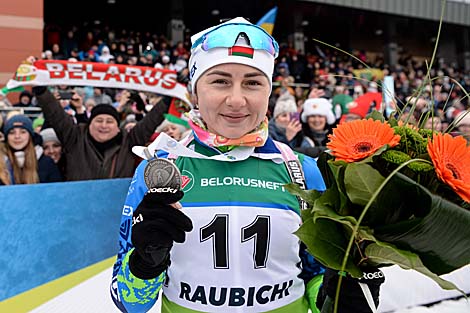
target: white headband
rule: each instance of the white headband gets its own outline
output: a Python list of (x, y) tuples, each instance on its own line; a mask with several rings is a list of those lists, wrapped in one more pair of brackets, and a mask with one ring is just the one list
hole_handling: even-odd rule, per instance
[[(274, 56), (262, 49), (252, 49), (252, 55), (247, 56), (233, 55), (231, 51), (233, 52), (232, 48), (215, 48), (205, 51), (202, 49), (202, 45), (198, 45), (195, 49), (192, 49), (189, 64), (192, 93), (195, 93), (196, 84), (201, 75), (209, 69), (217, 65), (232, 63), (248, 65), (259, 70), (265, 74), (271, 86), (272, 86), (272, 77), (274, 69)], [(203, 35), (212, 29), (221, 25), (233, 23), (240, 23), (251, 24), (245, 19), (240, 17), (228, 21), (222, 24), (206, 29), (191, 37), (192, 44)], [(238, 40), (236, 46), (242, 46), (250, 48), (250, 46), (246, 44), (240, 44)]]

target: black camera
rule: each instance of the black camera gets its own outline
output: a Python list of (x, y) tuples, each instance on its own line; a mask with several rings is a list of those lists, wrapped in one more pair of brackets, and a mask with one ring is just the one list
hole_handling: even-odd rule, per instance
[(68, 91), (59, 91), (59, 95), (61, 100), (68, 100), (72, 99), (73, 93), (74, 92)]

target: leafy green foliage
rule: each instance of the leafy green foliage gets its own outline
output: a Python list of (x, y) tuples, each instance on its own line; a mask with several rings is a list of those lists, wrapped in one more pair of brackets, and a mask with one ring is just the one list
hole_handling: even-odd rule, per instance
[[(332, 160), (330, 156), (318, 160), (319, 167), (323, 169), (330, 179), (329, 188), (323, 193), (299, 190), (298, 186), (286, 188), (290, 191), (308, 202), (310, 209), (302, 213), (303, 223), (296, 234), (306, 245), (309, 252), (323, 264), (334, 269), (341, 270), (343, 261), (347, 261), (345, 270), (355, 277), (360, 277), (362, 265), (386, 266), (396, 264), (406, 269), (413, 269), (431, 278), (444, 289), (458, 289), (455, 285), (438, 277), (470, 263), (470, 211), (431, 192), (416, 180), (416, 174), (410, 178), (407, 174), (397, 173), (387, 179), (376, 169), (378, 161), (382, 162), (399, 163), (405, 168), (412, 160), (393, 162), (393, 158), (403, 157), (400, 151), (390, 150), (386, 145), (381, 151), (361, 162), (351, 163)], [(410, 140), (415, 151), (420, 143), (419, 140)], [(353, 248), (349, 251), (348, 244), (350, 237), (354, 236)], [(364, 214), (364, 218), (359, 225), (359, 217)], [(420, 163), (431, 166), (425, 160)], [(400, 164), (393, 164), (395, 168)]]

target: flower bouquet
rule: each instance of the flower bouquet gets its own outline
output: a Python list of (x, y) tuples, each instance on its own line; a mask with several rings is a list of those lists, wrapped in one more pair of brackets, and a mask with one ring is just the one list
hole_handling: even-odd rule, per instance
[(453, 284), (438, 276), (470, 264), (470, 148), (463, 137), (439, 133), (406, 125), (393, 118), (385, 122), (382, 113), (374, 111), (364, 119), (340, 124), (334, 129), (327, 146), (328, 150), (319, 157), (318, 165), (328, 188), (323, 194), (313, 190), (302, 190), (295, 184), (287, 185), (288, 190), (306, 201), (310, 207), (302, 213), (303, 224), (295, 234), (306, 244), (309, 252), (325, 266), (350, 273), (354, 277), (362, 277), (362, 266), (386, 266), (395, 264), (405, 269), (413, 269), (431, 278), (444, 289), (459, 289)]

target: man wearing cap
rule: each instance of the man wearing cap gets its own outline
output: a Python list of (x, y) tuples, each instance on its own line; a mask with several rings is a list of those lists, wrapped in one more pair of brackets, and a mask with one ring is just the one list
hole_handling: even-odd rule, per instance
[(119, 114), (113, 106), (106, 104), (98, 104), (92, 110), (87, 124), (74, 124), (64, 111), (54, 96), (44, 86), (32, 87), (39, 104), (43, 111), (45, 118), (54, 129), (58, 138), (63, 145), (66, 161), (65, 177), (69, 180), (79, 180), (100, 179), (124, 177), (132, 177), (134, 170), (134, 157), (131, 150), (133, 146), (146, 144), (156, 128), (163, 120), (163, 114), (166, 108), (164, 105), (157, 105), (129, 132), (120, 131), (119, 125), (120, 121)]

